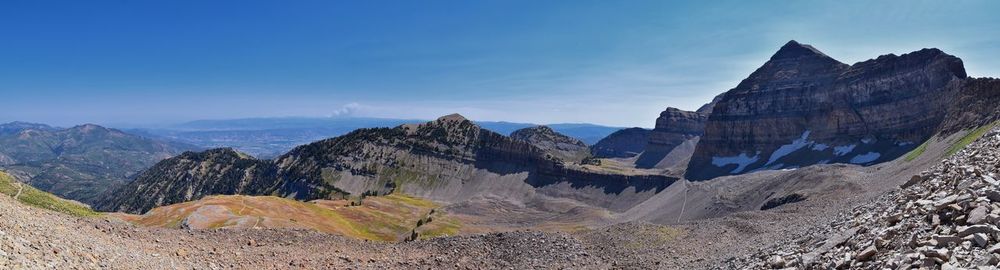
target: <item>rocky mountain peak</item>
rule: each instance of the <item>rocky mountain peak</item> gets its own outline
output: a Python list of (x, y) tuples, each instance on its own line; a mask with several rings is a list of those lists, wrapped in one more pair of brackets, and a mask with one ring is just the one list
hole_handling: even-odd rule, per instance
[[(752, 73), (735, 88), (725, 94), (744, 94), (751, 95), (759, 91), (781, 91), (794, 88), (810, 88), (831, 82), (843, 71), (851, 67), (822, 53), (811, 46), (791, 41), (779, 49), (772, 57), (759, 68)], [(723, 103), (723, 110), (727, 106)], [(714, 106), (713, 111), (718, 108)]]
[(772, 60), (781, 59), (789, 59), (809, 57), (831, 58), (817, 49), (810, 45), (800, 43), (794, 40), (791, 40), (780, 48), (771, 58)]
[(588, 146), (580, 140), (566, 136), (555, 131), (547, 126), (541, 125), (517, 130), (511, 133), (510, 137), (516, 140), (524, 141), (545, 151), (564, 161), (578, 162), (585, 158), (590, 156), (590, 152)]
[(540, 125), (538, 126), (523, 128), (515, 131), (511, 133), (511, 137), (517, 139), (524, 139), (535, 136), (559, 136), (568, 138), (573, 139), (558, 133), (549, 127), (544, 125)]
[(776, 169), (805, 166), (818, 163), (845, 163), (869, 165), (894, 159), (908, 152), (934, 134), (948, 110), (949, 104), (966, 75), (961, 60), (936, 49), (925, 49), (897, 56), (891, 54), (850, 65), (843, 64), (815, 50), (810, 46), (789, 41), (770, 60), (722, 97), (713, 107), (686, 173), (689, 179), (704, 180), (723, 175), (739, 174), (762, 169)]
[(465, 121), (469, 120), (467, 119), (463, 116), (462, 115), (457, 113), (453, 113), (453, 114), (446, 115), (438, 118), (436, 121), (439, 122), (459, 122)]
[(70, 128), (70, 130), (79, 132), (83, 133), (100, 132), (106, 132), (110, 130), (106, 128), (95, 124), (91, 124), (90, 123), (86, 124), (80, 125)]
[(436, 120), (419, 124), (405, 124), (400, 126), (405, 133), (410, 136), (443, 139), (447, 141), (467, 141), (476, 137), (482, 128), (459, 114), (455, 113), (440, 117)]

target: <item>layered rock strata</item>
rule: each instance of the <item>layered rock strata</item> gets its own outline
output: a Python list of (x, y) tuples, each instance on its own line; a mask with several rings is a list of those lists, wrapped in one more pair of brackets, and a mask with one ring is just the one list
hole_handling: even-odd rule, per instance
[(952, 101), (967, 77), (961, 60), (936, 49), (925, 49), (898, 56), (890, 54), (852, 65), (843, 64), (809, 46), (792, 41), (785, 45), (764, 64), (736, 87), (722, 95), (705, 124), (705, 131), (687, 168), (686, 177), (695, 180), (704, 180), (723, 175), (739, 174), (765, 169), (793, 168), (821, 163), (849, 163), (867, 165), (891, 160), (911, 150), (934, 134), (947, 113)]

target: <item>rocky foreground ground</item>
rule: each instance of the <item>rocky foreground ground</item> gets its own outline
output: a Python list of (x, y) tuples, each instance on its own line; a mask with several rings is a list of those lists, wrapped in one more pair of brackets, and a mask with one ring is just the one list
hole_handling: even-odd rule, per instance
[(397, 244), (354, 240), (338, 236), (308, 231), (247, 229), (194, 231), (136, 227), (130, 224), (110, 219), (78, 219), (22, 205), (5, 196), (0, 198), (0, 269), (307, 269), (465, 269), (586, 268), (602, 268), (609, 267), (586, 250), (581, 242), (567, 235), (533, 232), (511, 232), (472, 236), (453, 237)]
[(781, 243), (757, 253), (728, 261), (728, 267), (732, 269), (764, 269), (768, 268), (815, 269), (996, 269), (1000, 262), (1000, 159), (1000, 129), (994, 129), (976, 142), (930, 169), (914, 176), (897, 190), (856, 207), (850, 212), (802, 237)]

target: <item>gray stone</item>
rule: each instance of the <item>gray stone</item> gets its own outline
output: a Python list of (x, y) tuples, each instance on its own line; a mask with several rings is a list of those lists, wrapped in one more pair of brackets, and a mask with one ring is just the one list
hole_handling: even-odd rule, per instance
[(995, 233), (999, 231), (995, 226), (991, 225), (973, 225), (969, 226), (959, 227), (957, 231), (957, 236), (962, 237), (978, 233)]
[(943, 247), (953, 243), (957, 244), (963, 242), (962, 238), (957, 236), (951, 235), (933, 235), (931, 241), (929, 241), (929, 244), (934, 246)]
[(786, 262), (782, 256), (778, 255), (774, 255), (769, 258), (767, 262), (770, 267), (774, 269), (780, 269), (785, 267), (786, 263)]
[(987, 207), (983, 206), (979, 206), (975, 208), (968, 214), (966, 222), (970, 224), (983, 224), (986, 220), (988, 212)]
[(867, 261), (871, 259), (876, 255), (877, 251), (876, 247), (874, 245), (870, 246), (869, 246), (855, 256), (855, 259), (859, 261)]
[(972, 237), (973, 243), (980, 247), (986, 247), (989, 243), (989, 236), (985, 234), (981, 233), (977, 233), (972, 235)]

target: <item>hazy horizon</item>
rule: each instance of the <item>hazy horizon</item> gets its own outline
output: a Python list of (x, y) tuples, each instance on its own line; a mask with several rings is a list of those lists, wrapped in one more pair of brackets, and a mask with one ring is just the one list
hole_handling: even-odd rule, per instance
[(610, 2), (592, 1), (556, 2), (516, 1), (486, 2), (358, 3), (317, 1), (274, 4), (235, 1), (147, 3), (66, 1), (59, 3), (30, 1), (0, 4), (0, 31), (6, 38), (0, 45), (0, 86), (6, 106), (0, 122), (24, 121), (66, 126), (84, 123), (155, 124), (207, 119), (346, 116), (415, 119), (427, 119), (458, 112), (473, 120), (527, 123), (587, 123), (624, 127), (652, 127), (658, 113), (668, 106), (692, 111), (719, 94), (735, 86), (789, 39), (811, 45), (848, 65), (889, 53), (900, 54), (932, 46), (963, 59), (970, 77), (1000, 76), (998, 17), (1000, 2), (983, 1), (941, 2), (888, 1), (882, 2), (728, 2), (711, 4), (656, 1)]

